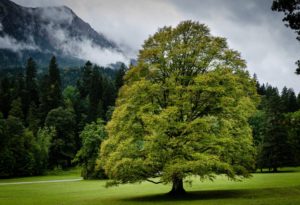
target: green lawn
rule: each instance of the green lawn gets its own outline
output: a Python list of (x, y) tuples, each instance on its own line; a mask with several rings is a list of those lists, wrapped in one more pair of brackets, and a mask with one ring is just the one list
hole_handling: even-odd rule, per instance
[[(13, 185), (0, 185), (0, 205), (41, 205), (45, 204), (54, 205), (78, 205), (103, 205), (124, 204), (128, 205), (141, 204), (183, 204), (212, 205), (216, 204), (227, 205), (245, 205), (296, 205), (300, 204), (300, 169), (286, 169), (285, 172), (273, 174), (266, 173), (262, 173), (253, 174), (252, 178), (239, 182), (228, 181), (225, 177), (221, 176), (217, 178), (214, 182), (193, 180), (192, 186), (186, 184), (185, 187), (188, 193), (185, 197), (175, 199), (165, 195), (170, 189), (170, 186), (160, 185), (155, 185), (150, 183), (146, 183), (130, 185), (124, 185), (117, 187), (105, 188), (105, 181), (96, 181), (98, 180), (56, 183), (33, 184)], [(59, 179), (74, 179), (79, 178), (79, 172), (77, 170), (48, 176), (1, 180), (0, 183), (4, 183), (20, 181), (39, 181)]]

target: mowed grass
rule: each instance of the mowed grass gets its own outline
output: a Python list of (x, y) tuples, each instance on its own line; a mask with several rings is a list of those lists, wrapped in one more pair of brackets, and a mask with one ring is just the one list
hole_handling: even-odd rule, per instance
[[(185, 188), (189, 193), (183, 197), (171, 197), (165, 194), (171, 189), (170, 185), (156, 185), (149, 183), (122, 185), (118, 187), (105, 188), (105, 181), (95, 180), (57, 183), (30, 184), (14, 185), (0, 185), (0, 205), (84, 205), (110, 205), (163, 204), (215, 205), (296, 205), (300, 204), (300, 169), (291, 169), (281, 170), (285, 172), (277, 173), (254, 173), (252, 178), (241, 181), (243, 182), (228, 181), (226, 177), (220, 176), (213, 182), (208, 181), (202, 182), (194, 178), (191, 186), (185, 183)], [(39, 181), (61, 179), (74, 179), (79, 178), (79, 171), (76, 170), (48, 176), (24, 178), (4, 180), (0, 180), (0, 184), (4, 183), (20, 181)]]

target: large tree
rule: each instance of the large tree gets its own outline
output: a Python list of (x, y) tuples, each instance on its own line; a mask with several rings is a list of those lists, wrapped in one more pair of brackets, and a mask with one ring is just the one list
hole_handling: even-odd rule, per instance
[(254, 164), (254, 152), (252, 135), (248, 120), (255, 110), (257, 99), (255, 81), (250, 78), (245, 68), (246, 66), (239, 53), (228, 48), (226, 39), (218, 37), (213, 37), (206, 26), (196, 22), (186, 21), (179, 24), (176, 28), (164, 27), (146, 40), (139, 54), (137, 66), (131, 68), (125, 75), (125, 84), (120, 90), (115, 109), (111, 120), (106, 127), (109, 135), (108, 139), (102, 143), (100, 160), (112, 184), (134, 183), (146, 180), (155, 183), (172, 183), (172, 194), (184, 193), (183, 180), (196, 175), (203, 179), (211, 179), (218, 174), (224, 174), (233, 179), (240, 177), (247, 177)]
[[(298, 35), (297, 38), (300, 42), (300, 0), (274, 0), (272, 6), (272, 10), (274, 10), (280, 12), (284, 12), (285, 16), (283, 19), (283, 21), (287, 22), (287, 26), (296, 31), (297, 35)], [(300, 74), (300, 61), (299, 59), (296, 63), (298, 67), (296, 70), (296, 74)]]

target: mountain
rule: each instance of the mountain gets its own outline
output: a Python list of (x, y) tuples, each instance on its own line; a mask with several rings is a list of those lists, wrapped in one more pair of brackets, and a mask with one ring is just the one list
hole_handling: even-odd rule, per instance
[(51, 56), (56, 55), (61, 66), (73, 66), (82, 65), (83, 61), (90, 60), (97, 64), (114, 63), (109, 62), (105, 59), (107, 55), (115, 57), (116, 61), (121, 61), (124, 57), (117, 45), (102, 34), (97, 32), (87, 23), (80, 18), (69, 8), (65, 6), (57, 7), (45, 7), (31, 8), (23, 7), (9, 0), (0, 0), (0, 67), (5, 68), (25, 65), (24, 64), (30, 55), (41, 65), (47, 65)]

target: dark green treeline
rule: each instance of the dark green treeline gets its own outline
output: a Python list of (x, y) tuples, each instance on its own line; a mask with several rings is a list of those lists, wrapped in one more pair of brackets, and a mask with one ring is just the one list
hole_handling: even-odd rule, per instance
[(32, 58), (29, 58), (24, 70), (20, 70), (16, 73), (12, 74), (8, 72), (1, 76), (0, 83), (0, 178), (8, 177), (36, 175), (41, 174), (47, 169), (60, 168), (66, 168), (74, 166), (73, 160), (77, 152), (82, 146), (82, 141), (79, 136), (84, 127), (89, 124), (95, 122), (100, 118), (105, 122), (109, 119), (112, 112), (119, 87), (122, 85), (123, 76), (127, 68), (123, 63), (118, 69), (112, 69), (100, 67), (88, 62), (80, 69), (60, 69), (54, 56), (50, 61), (49, 66), (45, 72), (39, 73), (38, 66)]
[(257, 149), (257, 154), (256, 167), (260, 169), (266, 168), (270, 171), (276, 172), (279, 167), (290, 166), (300, 166), (300, 95), (296, 96), (295, 92), (291, 89), (284, 87), (281, 92), (275, 87), (268, 85), (260, 85), (257, 81), (257, 89), (258, 93), (261, 97), (261, 102), (255, 115), (251, 118), (250, 123), (253, 129), (253, 133), (254, 143)]

